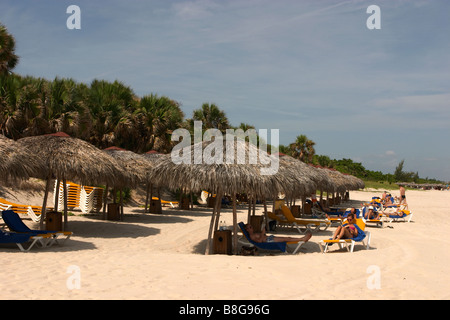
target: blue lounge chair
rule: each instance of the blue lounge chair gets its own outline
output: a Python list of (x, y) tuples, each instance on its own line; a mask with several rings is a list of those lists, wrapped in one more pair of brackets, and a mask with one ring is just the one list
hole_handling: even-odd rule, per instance
[(303, 243), (303, 241), (289, 242), (266, 242), (262, 243), (254, 242), (250, 237), (248, 233), (245, 229), (245, 226), (243, 222), (241, 222), (238, 224), (247, 241), (252, 245), (258, 248), (265, 250), (275, 250), (280, 251), (286, 253), (287, 251), (287, 245), (290, 244), (297, 244), (297, 246), (293, 252), (293, 254), (297, 253), (300, 247)]
[[(12, 232), (19, 233), (27, 234), (32, 236), (47, 235), (51, 236), (51, 237), (56, 243), (59, 237), (66, 237), (64, 241), (68, 239), (72, 234), (72, 232), (64, 231), (56, 231), (34, 230), (30, 229), (21, 219), (16, 212), (11, 210), (7, 210), (2, 212), (2, 217), (5, 223)], [(50, 241), (46, 244), (50, 246), (54, 241)]]
[[(11, 243), (15, 243), (19, 248), (22, 252), (29, 251), (36, 243), (40, 243), (42, 247), (46, 246), (44, 240), (49, 238), (51, 236), (47, 235), (33, 236), (29, 234), (22, 234), (5, 232), (1, 230), (0, 231), (0, 243), (11, 244)], [(28, 242), (32, 242), (31, 243), (26, 250), (23, 245), (23, 244)]]
[[(379, 217), (378, 219), (372, 218), (369, 219), (365, 217), (369, 209), (368, 207), (364, 206), (361, 210), (361, 217), (365, 219), (366, 220), (366, 224), (371, 223), (375, 224), (377, 226), (382, 228), (383, 226), (383, 222)], [(374, 206), (373, 209), (376, 214), (378, 211)], [(380, 216), (381, 218), (381, 215)]]

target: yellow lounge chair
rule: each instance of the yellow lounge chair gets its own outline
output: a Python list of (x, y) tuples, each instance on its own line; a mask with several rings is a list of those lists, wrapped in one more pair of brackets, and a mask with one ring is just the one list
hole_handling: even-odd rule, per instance
[[(281, 210), (285, 218), (286, 218), (286, 222), (282, 222), (282, 225), (291, 226), (295, 228), (302, 234), (306, 231), (324, 231), (331, 225), (330, 221), (323, 219), (309, 219), (295, 218), (288, 207), (282, 204)], [(304, 231), (301, 230), (302, 226), (306, 230)]]
[[(175, 208), (175, 205), (177, 205), (180, 203), (177, 201), (171, 201), (161, 200), (161, 204), (167, 204), (171, 206), (173, 208)], [(152, 200), (159, 200), (159, 198), (157, 197), (152, 197)]]
[[(330, 239), (326, 240), (322, 240), (319, 244), (322, 253), (326, 253), (330, 245), (337, 243), (341, 249), (345, 245), (348, 251), (353, 252), (355, 244), (358, 242), (362, 242), (364, 246), (365, 246), (367, 250), (370, 248), (370, 242), (371, 236), (370, 232), (364, 230), (366, 225), (364, 218), (357, 218), (356, 221), (356, 225), (358, 229), (358, 236), (352, 239), (346, 239), (332, 240)], [(367, 240), (367, 244), (365, 244), (365, 240)], [(349, 247), (350, 244), (350, 249)]]
[[(39, 222), (40, 220), (42, 207), (40, 206), (36, 206), (26, 205), (16, 204), (1, 198), (0, 197), (0, 202), (1, 208), (7, 207), (9, 206), (8, 210), (13, 210), (15, 212), (19, 214), (26, 214), (35, 222)], [(48, 207), (47, 206), (47, 211), (51, 210), (54, 208)], [(3, 210), (7, 210), (8, 209), (1, 209)]]

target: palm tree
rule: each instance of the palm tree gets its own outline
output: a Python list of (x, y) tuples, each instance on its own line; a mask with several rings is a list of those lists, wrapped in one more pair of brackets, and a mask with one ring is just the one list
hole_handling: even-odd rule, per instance
[(18, 94), (21, 86), (20, 79), (14, 76), (9, 76), (6, 74), (0, 74), (0, 129), (2, 134), (11, 138), (19, 138), (20, 130), (17, 125), (18, 120), (19, 116), (19, 111), (18, 107), (19, 99)]
[(220, 110), (218, 106), (214, 104), (203, 103), (200, 109), (193, 110), (193, 117), (190, 123), (193, 129), (193, 121), (202, 121), (204, 130), (208, 129), (215, 128), (219, 130), (223, 133), (225, 133), (226, 129), (231, 128), (227, 117), (226, 116), (224, 111)]
[(291, 151), (291, 155), (295, 158), (296, 158), (304, 162), (311, 163), (313, 159), (314, 153), (315, 155), (315, 150), (314, 148), (315, 142), (307, 138), (306, 135), (299, 135), (294, 143), (291, 143), (289, 147)]
[(13, 36), (9, 34), (5, 26), (0, 23), (0, 75), (6, 75), (10, 73), (13, 68), (18, 64), (19, 58), (15, 53), (15, 40)]
[(179, 103), (165, 96), (159, 97), (155, 94), (151, 94), (145, 96), (141, 99), (137, 108), (133, 114), (133, 120), (134, 128), (139, 130), (140, 134), (140, 140), (137, 151), (144, 151), (152, 149), (162, 152), (168, 152), (172, 149), (173, 145), (171, 141), (171, 135), (174, 130), (181, 127), (184, 116)]
[(86, 106), (90, 113), (92, 123), (91, 128), (92, 131), (90, 141), (92, 143), (98, 147), (103, 148), (117, 144), (115, 132), (117, 126), (121, 121), (125, 121), (136, 102), (135, 95), (131, 89), (120, 82), (116, 81), (112, 83), (102, 80), (94, 80), (89, 88), (86, 102)]

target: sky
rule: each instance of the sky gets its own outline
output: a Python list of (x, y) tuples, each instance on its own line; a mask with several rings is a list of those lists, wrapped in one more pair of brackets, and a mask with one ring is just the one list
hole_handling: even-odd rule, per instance
[[(232, 125), (247, 123), (259, 129), (279, 129), (279, 144), (289, 145), (301, 133), (315, 142), (316, 154), (327, 155), (332, 159), (346, 158), (363, 164), (366, 169), (392, 173), (401, 160), (405, 160), (404, 170), (418, 172), (420, 177), (450, 181), (450, 0), (321, 1), (279, 0), (132, 0), (128, 1), (46, 0), (1, 0), (0, 5), (0, 21), (16, 39), (16, 53), (21, 58), (14, 73), (46, 78), (65, 77), (89, 84), (93, 79), (118, 80), (130, 87), (139, 97), (152, 93), (179, 101), (187, 119), (205, 102), (214, 103), (225, 112)], [(72, 22), (73, 12), (66, 13), (70, 4), (80, 7), (80, 29), (68, 29), (67, 21)], [(367, 10), (370, 5), (378, 6), (380, 15)], [(368, 29), (368, 25), (380, 21), (380, 29)]]

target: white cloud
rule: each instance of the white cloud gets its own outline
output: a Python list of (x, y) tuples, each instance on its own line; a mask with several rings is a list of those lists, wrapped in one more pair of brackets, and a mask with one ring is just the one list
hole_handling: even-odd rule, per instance
[(176, 16), (182, 19), (188, 19), (186, 20), (195, 19), (201, 19), (206, 17), (210, 17), (214, 14), (212, 13), (221, 7), (219, 4), (213, 1), (209, 0), (196, 0), (192, 1), (184, 1), (178, 2), (173, 4), (172, 8), (174, 11)]

